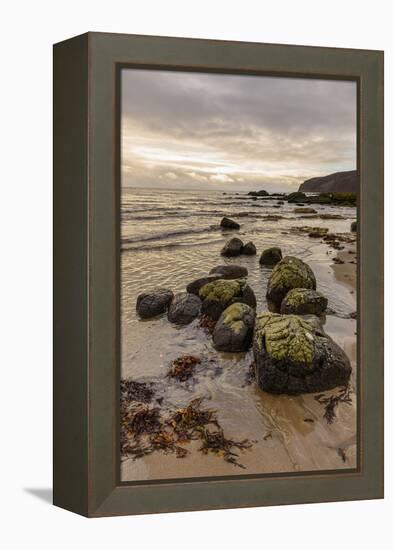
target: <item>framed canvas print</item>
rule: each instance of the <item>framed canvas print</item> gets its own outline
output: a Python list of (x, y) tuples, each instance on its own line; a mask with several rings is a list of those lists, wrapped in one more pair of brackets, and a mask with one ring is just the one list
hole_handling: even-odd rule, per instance
[(96, 33), (87, 33), (54, 46), (54, 504), (90, 517), (115, 515), (379, 498), (383, 497), (383, 52)]

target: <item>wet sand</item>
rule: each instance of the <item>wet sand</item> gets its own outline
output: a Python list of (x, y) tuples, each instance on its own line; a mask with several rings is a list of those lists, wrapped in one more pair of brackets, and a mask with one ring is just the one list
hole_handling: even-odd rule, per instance
[[(260, 266), (258, 260), (262, 248), (279, 244), (284, 253), (300, 257), (312, 267), (317, 279), (317, 289), (328, 297), (329, 305), (335, 313), (327, 315), (324, 320), (324, 329), (346, 352), (352, 364), (351, 386), (356, 389), (356, 320), (349, 317), (356, 309), (356, 274), (355, 255), (350, 253), (352, 245), (345, 244), (342, 251), (333, 250), (326, 243), (292, 231), (293, 225), (304, 226), (304, 220), (293, 217), (292, 206), (286, 205), (282, 208), (285, 219), (273, 222), (254, 218), (241, 220), (242, 229), (237, 233), (224, 232), (204, 245), (204, 235), (199, 246), (188, 245), (175, 248), (156, 249), (147, 256), (144, 250), (127, 253), (122, 256), (122, 377), (155, 384), (156, 396), (164, 413), (186, 405), (196, 397), (204, 397), (203, 407), (215, 409), (226, 437), (239, 441), (246, 438), (254, 442), (251, 449), (239, 452), (239, 461), (245, 468), (240, 468), (224, 461), (222, 457), (198, 452), (202, 442), (196, 441), (183, 445), (192, 452), (183, 459), (160, 451), (136, 460), (129, 458), (121, 462), (121, 479), (125, 481), (208, 477), (347, 469), (356, 467), (356, 391), (352, 395), (352, 404), (340, 403), (336, 410), (336, 419), (329, 425), (323, 417), (325, 407), (316, 401), (314, 393), (298, 396), (272, 395), (260, 390), (255, 383), (245, 384), (246, 372), (253, 359), (251, 351), (241, 354), (220, 353), (213, 349), (211, 338), (195, 321), (188, 326), (179, 328), (169, 323), (165, 317), (142, 321), (135, 317), (135, 300), (139, 291), (156, 286), (167, 286), (175, 292), (183, 291), (187, 283), (207, 273), (217, 264), (238, 263), (248, 268), (248, 282), (258, 297), (257, 313), (266, 309), (266, 285), (271, 270)], [(209, 359), (208, 367), (197, 369), (194, 379), (184, 383), (166, 379), (170, 362), (185, 353)], [(231, 236), (253, 241), (257, 245), (258, 256), (224, 259), (218, 254), (224, 243)], [(318, 220), (318, 225), (329, 228), (331, 232), (349, 233), (350, 222), (354, 219), (354, 209), (339, 210), (349, 216), (341, 220)], [(344, 260), (344, 264), (331, 263), (335, 255)], [(325, 395), (335, 395), (338, 390), (332, 390)], [(331, 210), (317, 207), (322, 213)]]

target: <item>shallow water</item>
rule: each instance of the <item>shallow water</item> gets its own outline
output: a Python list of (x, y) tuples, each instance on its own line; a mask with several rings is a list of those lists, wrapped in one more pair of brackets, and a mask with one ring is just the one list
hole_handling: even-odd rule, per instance
[[(138, 293), (160, 286), (169, 288), (175, 292), (183, 291), (189, 282), (208, 273), (216, 265), (234, 263), (246, 266), (249, 272), (248, 281), (256, 294), (258, 312), (267, 309), (265, 294), (270, 269), (261, 267), (258, 262), (260, 252), (268, 246), (280, 246), (284, 254), (300, 257), (312, 267), (317, 279), (317, 289), (327, 296), (330, 306), (337, 313), (326, 317), (325, 329), (346, 352), (353, 366), (352, 384), (356, 386), (356, 321), (342, 317), (356, 310), (356, 296), (351, 287), (336, 280), (332, 267), (332, 259), (337, 253), (319, 240), (293, 231), (293, 227), (308, 225), (328, 228), (332, 232), (348, 232), (356, 213), (354, 208), (311, 205), (321, 214), (340, 214), (346, 218), (338, 220), (306, 219), (293, 212), (297, 205), (286, 204), (276, 209), (277, 201), (255, 201), (242, 195), (207, 192), (185, 192), (125, 189), (122, 194), (121, 315), (121, 377), (155, 382), (165, 408), (185, 406), (193, 397), (204, 396), (206, 406), (217, 409), (218, 417), (227, 437), (239, 440), (246, 438), (257, 441), (250, 450), (239, 456), (244, 470), (227, 463), (219, 457), (202, 455), (195, 443), (191, 444), (192, 454), (184, 459), (158, 453), (134, 461), (129, 459), (122, 463), (122, 480), (127, 481), (145, 479), (162, 479), (210, 476), (352, 468), (356, 466), (356, 401), (353, 395), (353, 405), (341, 404), (337, 410), (337, 420), (329, 426), (323, 418), (323, 407), (310, 395), (295, 397), (269, 395), (252, 385), (245, 385), (246, 372), (253, 354), (227, 354), (214, 351), (209, 337), (196, 321), (188, 326), (179, 328), (169, 323), (165, 317), (141, 321), (134, 312)], [(198, 355), (208, 362), (198, 367), (195, 382), (180, 383), (165, 377), (171, 361), (184, 354)], [(220, 256), (221, 247), (231, 236), (238, 236), (245, 242), (252, 239), (258, 250), (257, 256), (228, 259)], [(217, 227), (223, 215), (231, 216), (242, 225), (239, 231), (224, 231)], [(269, 222), (261, 217), (269, 214), (282, 215), (284, 219)], [(339, 454), (338, 449), (345, 449), (346, 461)]]

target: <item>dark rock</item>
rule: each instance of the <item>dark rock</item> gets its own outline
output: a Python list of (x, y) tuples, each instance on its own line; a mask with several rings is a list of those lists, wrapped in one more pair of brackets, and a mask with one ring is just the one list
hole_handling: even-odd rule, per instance
[(176, 295), (175, 296), (169, 308), (168, 315), (168, 320), (173, 323), (183, 325), (189, 324), (199, 315), (202, 303), (200, 298), (194, 294), (184, 292)]
[(328, 302), (327, 298), (320, 293), (314, 290), (296, 288), (289, 291), (284, 298), (281, 304), (281, 308), (280, 310), (282, 314), (293, 314), (302, 315), (306, 314), (321, 315), (325, 312)]
[(288, 292), (295, 288), (300, 288), (316, 290), (316, 281), (314, 273), (308, 265), (298, 258), (291, 256), (286, 256), (274, 267), (268, 281), (266, 296), (269, 302), (279, 309), (282, 301)]
[(265, 249), (262, 253), (259, 262), (260, 264), (268, 266), (273, 266), (277, 264), (278, 262), (282, 260), (282, 252), (280, 248), (276, 247), (272, 247), (272, 248)]
[(242, 254), (249, 255), (255, 255), (257, 251), (255, 245), (251, 242), (249, 242), (244, 245), (242, 250)]
[(221, 227), (227, 229), (240, 229), (240, 225), (232, 219), (225, 217), (221, 220), (220, 225)]
[(301, 208), (296, 208), (294, 209), (294, 213), (299, 214), (314, 214), (318, 212), (315, 209), (307, 207), (299, 207)]
[[(211, 275), (215, 275), (219, 278), (228, 279), (234, 279), (243, 278), (248, 276), (248, 271), (245, 267), (233, 264), (226, 265), (222, 265), (214, 267), (210, 272)], [(207, 281), (210, 282), (212, 281)]]
[(357, 230), (357, 221), (353, 221), (355, 222), (352, 222), (350, 228), (351, 232), (356, 232)]
[(229, 352), (238, 352), (247, 351), (251, 345), (255, 318), (255, 310), (243, 303), (234, 303), (224, 310), (219, 319), (213, 331), (213, 343), (216, 350)]
[[(187, 292), (194, 294), (198, 296), (200, 288), (206, 284), (222, 278), (222, 274), (221, 276), (217, 271), (217, 273), (200, 278), (188, 284), (186, 288)], [(232, 278), (236, 278), (238, 277), (234, 277)]]
[(242, 279), (228, 280), (222, 279), (209, 283), (200, 289), (199, 296), (202, 300), (202, 314), (206, 315), (212, 319), (218, 319), (223, 311), (230, 305), (234, 303), (245, 303), (251, 307), (256, 308), (256, 300), (255, 295), (251, 288), (247, 285), (246, 281)]
[(336, 387), (346, 385), (350, 379), (351, 369), (349, 360), (342, 349), (327, 335), (323, 331), (320, 324), (308, 321), (300, 316), (269, 313), (262, 313), (257, 316), (255, 324), (253, 348), (256, 370), (257, 383), (263, 390), (270, 393), (295, 395), (303, 393), (327, 391)]
[(240, 255), (242, 251), (243, 247), (243, 243), (240, 238), (234, 237), (227, 242), (221, 251), (221, 255), (231, 257)]
[(151, 292), (141, 294), (137, 297), (136, 310), (141, 318), (150, 318), (163, 313), (167, 310), (174, 296), (173, 291), (163, 288), (153, 289)]
[(292, 203), (303, 202), (306, 198), (306, 197), (305, 193), (301, 192), (295, 192), (288, 194), (286, 198), (288, 203)]

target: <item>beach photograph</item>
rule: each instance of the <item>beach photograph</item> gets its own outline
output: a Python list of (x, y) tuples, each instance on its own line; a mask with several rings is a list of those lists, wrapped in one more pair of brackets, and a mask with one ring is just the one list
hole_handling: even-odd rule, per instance
[(327, 473), (357, 469), (359, 461), (357, 406), (357, 216), (359, 181), (357, 150), (357, 82), (348, 80), (191, 72), (125, 68), (121, 69), (120, 119), (120, 387), (120, 480), (125, 483), (158, 480), (197, 479), (216, 477)]

